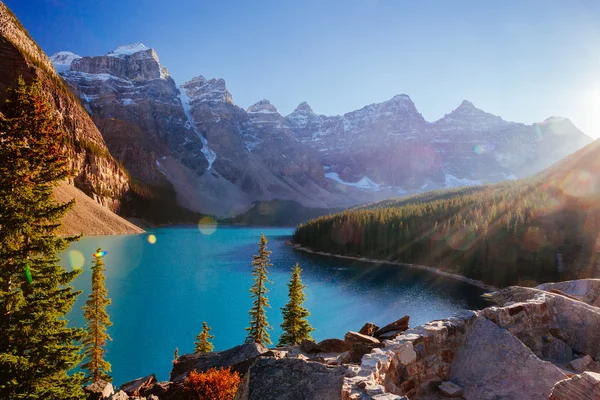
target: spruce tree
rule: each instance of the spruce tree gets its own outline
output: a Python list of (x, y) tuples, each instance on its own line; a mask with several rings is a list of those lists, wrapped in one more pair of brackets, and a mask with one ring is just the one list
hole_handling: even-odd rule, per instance
[(60, 237), (56, 235), (60, 220), (73, 205), (74, 201), (61, 204), (54, 202), (53, 187), (70, 175), (66, 151), (63, 145), (64, 135), (58, 124), (56, 113), (37, 80), (27, 86), (21, 77), (15, 88), (10, 89), (4, 110), (0, 115), (0, 399), (30, 399), (59, 400), (85, 398), (81, 386), (83, 373), (67, 374), (81, 362), (80, 346), (76, 344), (83, 336), (83, 330), (69, 327), (65, 316), (71, 309), (80, 291), (74, 291), (70, 284), (80, 271), (68, 271), (58, 264), (57, 254), (79, 237)]
[(271, 328), (267, 321), (265, 308), (270, 307), (268, 302), (266, 284), (272, 282), (267, 279), (268, 271), (268, 267), (273, 266), (270, 262), (270, 256), (271, 252), (267, 250), (267, 238), (262, 233), (259, 245), (259, 252), (254, 257), (252, 264), (253, 267), (252, 274), (254, 278), (254, 283), (250, 290), (251, 296), (254, 299), (253, 306), (249, 312), (250, 318), (250, 326), (246, 328), (248, 332), (246, 343), (259, 343), (263, 345), (271, 344), (270, 337), (268, 331)]
[(174, 353), (174, 357), (173, 364), (176, 364), (179, 357), (179, 354), (178, 349), (176, 346)]
[(111, 304), (105, 284), (104, 265), (102, 253), (102, 249), (98, 247), (92, 267), (92, 290), (83, 308), (86, 325), (87, 334), (83, 340), (84, 350), (86, 361), (80, 368), (89, 371), (85, 382), (96, 382), (101, 379), (110, 382), (113, 380), (108, 374), (111, 370), (111, 365), (104, 358), (106, 342), (111, 339), (107, 332), (107, 328), (113, 325), (105, 308)]
[(278, 346), (288, 346), (300, 344), (305, 339), (311, 339), (311, 333), (314, 329), (308, 322), (307, 318), (310, 314), (303, 306), (306, 297), (304, 293), (306, 286), (301, 283), (301, 269), (297, 263), (292, 270), (292, 276), (289, 284), (287, 285), (289, 289), (289, 300), (285, 307), (281, 308), (283, 313), (283, 322), (281, 325), (283, 332), (279, 340)]
[(203, 328), (200, 334), (196, 337), (195, 348), (194, 353), (205, 353), (213, 351), (214, 347), (212, 343), (210, 343), (209, 339), (214, 339), (214, 336), (209, 334), (211, 329), (206, 322), (203, 322)]

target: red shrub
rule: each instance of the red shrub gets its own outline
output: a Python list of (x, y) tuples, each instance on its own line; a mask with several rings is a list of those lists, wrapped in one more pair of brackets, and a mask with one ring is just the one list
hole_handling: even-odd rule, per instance
[(212, 368), (205, 372), (192, 371), (186, 379), (184, 385), (186, 390), (194, 400), (233, 400), (241, 381), (239, 374), (236, 372), (231, 372), (229, 368), (225, 369), (218, 369)]

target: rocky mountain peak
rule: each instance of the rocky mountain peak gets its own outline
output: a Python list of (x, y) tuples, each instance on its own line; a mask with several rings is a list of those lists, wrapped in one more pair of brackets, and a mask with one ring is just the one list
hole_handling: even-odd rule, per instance
[(572, 136), (583, 137), (586, 135), (581, 131), (573, 124), (571, 120), (565, 117), (560, 117), (552, 116), (539, 123), (533, 124), (538, 128), (538, 133), (543, 135), (548, 134), (560, 136), (564, 137), (567, 136)]
[(72, 62), (75, 60), (81, 59), (82, 57), (72, 52), (68, 51), (62, 51), (56, 53), (50, 57), (50, 59), (56, 70), (60, 73), (65, 71), (70, 70)]
[(479, 108), (475, 107), (473, 103), (467, 100), (463, 100), (457, 108), (451, 112), (451, 114), (458, 115), (487, 115), (492, 116), (492, 114), (489, 114)]
[(473, 129), (489, 129), (493, 126), (507, 125), (512, 123), (504, 120), (500, 117), (486, 112), (478, 108), (471, 102), (467, 100), (463, 100), (459, 106), (451, 112), (435, 122), (436, 125), (441, 126), (450, 126), (468, 124)]
[(406, 94), (397, 94), (399, 95), (395, 95), (391, 100), (395, 102), (405, 102), (412, 103), (412, 101), (410, 97)]
[(304, 101), (297, 106), (293, 113), (297, 113), (310, 114), (314, 113), (310, 105), (305, 101)]
[(250, 113), (274, 113), (272, 114), (278, 113), (276, 107), (271, 104), (267, 99), (263, 99), (247, 108), (247, 112)]
[(200, 75), (181, 85), (180, 87), (184, 89), (187, 95), (191, 101), (195, 101), (213, 103), (225, 103), (234, 104), (232, 97), (226, 86), (225, 80), (221, 78), (217, 79), (213, 78), (209, 80), (204, 77), (205, 76)]

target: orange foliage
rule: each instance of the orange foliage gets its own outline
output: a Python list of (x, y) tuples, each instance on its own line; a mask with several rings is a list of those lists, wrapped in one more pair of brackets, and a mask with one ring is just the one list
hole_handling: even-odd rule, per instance
[(194, 400), (233, 400), (241, 381), (239, 374), (236, 372), (231, 372), (229, 368), (221, 369), (212, 368), (205, 372), (192, 371), (186, 379), (184, 385), (186, 390)]

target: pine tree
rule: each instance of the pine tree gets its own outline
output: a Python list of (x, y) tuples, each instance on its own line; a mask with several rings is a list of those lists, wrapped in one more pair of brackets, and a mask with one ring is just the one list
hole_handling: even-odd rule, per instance
[(111, 339), (107, 332), (107, 328), (113, 325), (105, 308), (111, 304), (111, 300), (107, 297), (108, 293), (105, 284), (103, 255), (101, 255), (102, 249), (98, 248), (92, 268), (92, 290), (83, 308), (86, 325), (87, 334), (83, 341), (86, 361), (81, 367), (89, 372), (85, 382), (96, 382), (101, 379), (110, 382), (113, 380), (108, 374), (111, 370), (111, 365), (104, 358), (104, 347), (107, 341)]
[(271, 328), (267, 321), (265, 308), (270, 307), (266, 294), (269, 291), (265, 288), (266, 283), (272, 283), (267, 279), (268, 271), (268, 267), (273, 266), (270, 262), (270, 256), (271, 252), (267, 250), (267, 240), (263, 233), (260, 240), (258, 254), (254, 256), (252, 274), (254, 278), (254, 283), (250, 290), (251, 296), (254, 299), (253, 306), (249, 312), (250, 318), (250, 325), (247, 329), (248, 335), (246, 339), (246, 343), (259, 343), (264, 345), (271, 344), (270, 336), (267, 331)]
[(30, 399), (59, 400), (85, 398), (81, 386), (83, 373), (67, 374), (81, 362), (80, 346), (76, 344), (83, 336), (83, 330), (69, 327), (65, 316), (71, 309), (79, 293), (69, 285), (81, 270), (68, 271), (59, 265), (57, 254), (79, 237), (58, 237), (56, 233), (60, 220), (75, 202), (56, 204), (53, 195), (53, 187), (70, 175), (65, 148), (62, 146), (64, 135), (57, 122), (56, 113), (42, 90), (40, 82), (35, 80), (29, 87), (20, 77), (15, 88), (10, 90), (4, 109), (4, 115), (0, 114), (0, 223), (0, 399)]
[(301, 274), (302, 270), (297, 263), (292, 270), (292, 276), (289, 284), (287, 285), (289, 289), (289, 300), (285, 307), (281, 308), (283, 313), (283, 322), (281, 325), (283, 332), (279, 340), (278, 346), (288, 346), (300, 344), (304, 339), (311, 339), (311, 332), (315, 330), (308, 322), (307, 318), (310, 314), (303, 306), (306, 297), (304, 293), (306, 286), (301, 283)]
[(174, 364), (176, 364), (179, 357), (179, 355), (178, 348), (175, 348), (174, 355), (173, 365)]
[(210, 343), (209, 339), (214, 339), (214, 336), (209, 333), (211, 329), (206, 322), (203, 322), (203, 328), (200, 334), (197, 335), (195, 344), (195, 348), (194, 353), (205, 353), (213, 351), (214, 347), (212, 343)]

